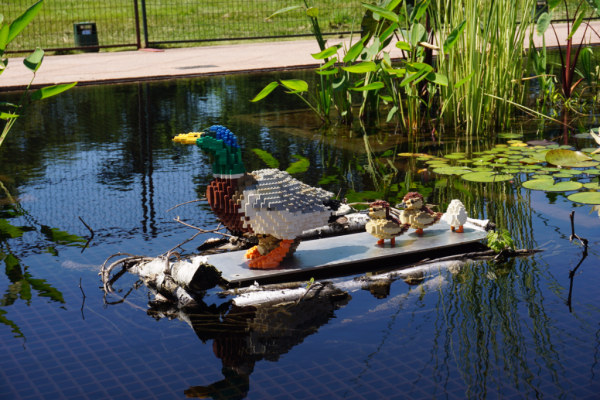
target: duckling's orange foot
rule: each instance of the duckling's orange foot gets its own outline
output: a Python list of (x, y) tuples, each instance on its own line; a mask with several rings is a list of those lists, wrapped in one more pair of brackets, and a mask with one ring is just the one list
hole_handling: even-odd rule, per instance
[(261, 255), (257, 247), (259, 246), (254, 246), (247, 251), (245, 255), (245, 258), (251, 259), (255, 259), (261, 257)]
[(455, 227), (453, 226), (451, 226), (451, 231), (454, 232), (455, 231)]
[(281, 262), (290, 250), (290, 246), (293, 242), (293, 240), (282, 240), (279, 246), (266, 255), (251, 259), (248, 263), (248, 267), (256, 269), (270, 269), (278, 267)]
[(456, 232), (459, 233), (464, 233), (464, 228), (463, 226), (459, 226)]
[(381, 239), (377, 241), (377, 244), (383, 246), (385, 242), (384, 239)]
[(416, 232), (418, 235), (422, 236), (423, 234), (423, 229), (417, 229)]
[(395, 247), (395, 238), (392, 238), (390, 241), (390, 243), (392, 248)]

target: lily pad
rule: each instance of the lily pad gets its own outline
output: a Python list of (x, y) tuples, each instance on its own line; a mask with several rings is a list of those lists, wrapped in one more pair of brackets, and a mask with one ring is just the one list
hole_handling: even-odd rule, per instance
[(590, 155), (591, 158), (596, 161), (600, 161), (600, 154), (594, 154)]
[(424, 161), (431, 160), (431, 157), (419, 157), (415, 159), (418, 161)]
[(512, 133), (502, 133), (497, 135), (498, 138), (509, 139), (514, 139), (519, 138), (524, 136), (522, 134)]
[(579, 166), (584, 167), (587, 165), (582, 165), (583, 162), (588, 162), (592, 159), (581, 152), (563, 149), (555, 149), (547, 153), (545, 159), (549, 164), (566, 167), (577, 167)]
[(533, 141), (526, 142), (530, 145), (535, 146), (544, 146), (555, 145), (558, 143), (546, 140), (535, 140)]
[(560, 178), (571, 178), (572, 176), (573, 175), (562, 173), (556, 173), (558, 174), (554, 174), (553, 177)]
[(581, 152), (586, 153), (592, 153), (597, 150), (599, 149), (597, 148), (584, 148), (580, 150)]
[(476, 172), (472, 173), (466, 174), (462, 176), (462, 179), (469, 181), (478, 182), (496, 182), (507, 181), (513, 179), (514, 177), (513, 175), (503, 174), (495, 174), (492, 172)]
[(590, 139), (592, 138), (590, 134), (588, 133), (581, 133), (577, 134), (571, 136), (574, 138), (583, 139)]
[(526, 164), (538, 164), (544, 162), (544, 160), (537, 159), (533, 158), (523, 158), (525, 159), (521, 159), (520, 162)]
[(447, 154), (449, 155), (444, 155), (444, 158), (451, 159), (460, 159), (464, 158), (464, 155), (462, 154)]
[(539, 170), (543, 171), (552, 172), (557, 172), (561, 170), (560, 168), (548, 167), (544, 167)]
[(527, 144), (523, 143), (515, 143), (511, 144), (511, 147), (527, 147)]
[(600, 190), (600, 183), (598, 182), (590, 182), (592, 183), (587, 183), (582, 186), (587, 189)]
[(583, 171), (585, 174), (592, 176), (600, 175), (600, 170), (595, 169), (592, 169)]
[(564, 192), (578, 190), (584, 185), (578, 182), (562, 182), (554, 183), (554, 180), (548, 179), (535, 179), (523, 183), (522, 186), (528, 189), (532, 190), (536, 190), (552, 192)]
[(576, 193), (569, 196), (568, 197), (569, 200), (574, 202), (586, 204), (600, 205), (600, 192), (579, 192), (581, 193)]
[[(492, 172), (493, 170), (493, 168), (485, 167), (474, 167), (476, 168), (471, 168), (472, 171), (483, 172)], [(598, 171), (599, 172), (600, 174), (600, 171)]]
[(539, 165), (524, 165), (520, 168), (522, 168), (526, 170), (535, 170), (542, 169), (543, 167)]
[(488, 161), (476, 161), (472, 163), (474, 164), (472, 165), (480, 166), (484, 166), (492, 164)]
[(561, 169), (560, 173), (565, 174), (571, 175), (571, 176), (575, 175), (579, 175), (584, 173), (584, 171), (576, 170)]
[(544, 175), (536, 174), (531, 176), (532, 180), (539, 179), (552, 179), (553, 181), (553, 177), (550, 175)]
[(466, 159), (462, 159), (460, 160), (455, 160), (459, 163), (464, 164), (472, 163), (474, 161)]
[(432, 171), (437, 174), (448, 175), (459, 175), (466, 174), (471, 172), (470, 170), (463, 167), (444, 167), (440, 168), (437, 168)]
[(522, 171), (520, 168), (505, 168), (501, 170), (502, 173), (511, 174), (518, 173)]
[(507, 143), (511, 144), (516, 143), (524, 143), (520, 140), (508, 140)]

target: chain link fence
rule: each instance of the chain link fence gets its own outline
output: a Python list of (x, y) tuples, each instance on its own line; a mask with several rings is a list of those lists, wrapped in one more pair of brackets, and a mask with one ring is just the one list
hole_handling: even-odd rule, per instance
[[(286, 7), (304, 5), (302, 0), (168, 0), (46, 0), (41, 12), (25, 30), (10, 44), (9, 52), (28, 52), (40, 46), (48, 51), (65, 51), (83, 49), (76, 43), (73, 24), (84, 22), (95, 22), (97, 29), (98, 45), (85, 47), (85, 49), (119, 47), (148, 47), (200, 42), (245, 40), (311, 36), (311, 27), (304, 10), (298, 9), (267, 19), (276, 11)], [(360, 31), (360, 23), (365, 10), (360, 0), (318, 0), (313, 3), (319, 10), (319, 22), (322, 32), (327, 35)], [(12, 21), (32, 4), (35, 0), (0, 0), (0, 13), (4, 14), (5, 21)], [(565, 20), (567, 16), (565, 6), (561, 3), (553, 13), (554, 20)], [(573, 14), (578, 3), (568, 0), (569, 8)], [(539, 0), (537, 10), (543, 10), (547, 2)]]

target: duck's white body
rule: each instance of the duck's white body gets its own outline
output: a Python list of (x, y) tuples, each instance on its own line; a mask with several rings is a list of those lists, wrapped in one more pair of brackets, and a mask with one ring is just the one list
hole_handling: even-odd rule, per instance
[(460, 227), (464, 225), (467, 221), (468, 215), (465, 208), (463, 204), (460, 200), (455, 199), (451, 201), (451, 202), (446, 212), (442, 218), (452, 227)]
[(243, 221), (245, 227), (251, 227), (255, 233), (268, 234), (280, 239), (293, 240), (304, 231), (327, 224), (332, 211), (322, 203), (334, 196), (332, 193), (319, 188), (315, 188), (307, 185), (290, 176), (287, 172), (274, 169), (264, 169), (250, 172), (256, 182), (243, 190), (240, 212), (244, 213)]

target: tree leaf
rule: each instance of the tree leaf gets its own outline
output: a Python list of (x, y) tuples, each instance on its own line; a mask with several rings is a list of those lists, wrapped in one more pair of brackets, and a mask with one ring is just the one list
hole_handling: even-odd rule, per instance
[(393, 12), (383, 8), (373, 5), (365, 3), (361, 3), (364, 7), (370, 10), (374, 13), (376, 13), (385, 18), (393, 22), (399, 23), (398, 15)]
[(18, 106), (12, 103), (4, 102), (0, 102), (0, 107), (11, 107), (15, 108)]
[(3, 55), (7, 45), (9, 32), (10, 26), (8, 25), (4, 25), (0, 30), (0, 55)]
[(454, 29), (452, 31), (448, 36), (444, 42), (443, 47), (443, 52), (446, 53), (456, 44), (461, 34), (462, 34), (466, 27), (466, 20), (462, 22)]
[(316, 59), (325, 59), (330, 57), (337, 53), (338, 49), (342, 47), (342, 46), (343, 45), (340, 44), (333, 46), (326, 49), (320, 52), (315, 54), (311, 54), (312, 57)]
[(411, 24), (419, 20), (424, 14), (425, 13), (430, 2), (430, 0), (422, 0), (415, 5), (409, 18), (409, 20)]
[(315, 71), (317, 74), (322, 75), (331, 75), (335, 74), (339, 72), (339, 70), (336, 66), (335, 68), (327, 70), (319, 70)]
[(559, 5), (562, 1), (563, 0), (549, 0), (547, 1), (548, 5), (548, 10), (551, 11)]
[(20, 115), (12, 114), (11, 114), (0, 112), (0, 119), (6, 120), (11, 119), (18, 118), (19, 116)]
[(258, 155), (261, 160), (265, 162), (266, 165), (270, 168), (278, 169), (279, 167), (279, 161), (276, 159), (269, 153), (261, 149), (252, 149), (252, 151)]
[(279, 10), (277, 11), (267, 18), (267, 20), (272, 18), (277, 15), (280, 14), (297, 9), (302, 8), (301, 6), (291, 6)]
[(275, 82), (272, 82), (269, 84), (251, 100), (249, 101), (253, 102), (257, 102), (261, 100), (271, 93), (275, 88), (279, 86), (279, 83)]
[(372, 72), (376, 70), (377, 70), (378, 66), (373, 62), (367, 61), (369, 62), (363, 62), (356, 65), (346, 67), (342, 67), (342, 69), (348, 72), (353, 73), (363, 73)]
[(307, 171), (310, 165), (310, 161), (305, 157), (298, 155), (293, 155), (293, 157), (299, 159), (299, 161), (293, 163), (285, 170), (290, 174), (294, 174), (301, 173)]
[(68, 84), (56, 85), (43, 88), (38, 90), (32, 94), (31, 99), (33, 101), (35, 101), (51, 97), (59, 94), (77, 85), (77, 82), (75, 82)]
[(390, 111), (388, 114), (386, 122), (389, 122), (394, 116), (398, 109), (395, 105)]
[(431, 82), (442, 86), (448, 86), (448, 80), (446, 76), (442, 74), (433, 72), (431, 72), (426, 75), (426, 79)]
[(369, 37), (365, 36), (351, 47), (346, 54), (343, 59), (344, 63), (353, 62), (355, 61), (362, 52), (364, 48), (364, 41)]
[(395, 30), (398, 29), (398, 24), (396, 23), (394, 23), (390, 25), (379, 37), (380, 41), (385, 41), (388, 37), (392, 35)]
[(475, 73), (475, 71), (472, 71), (468, 76), (464, 78), (454, 85), (455, 88), (458, 88), (471, 79)]
[(548, 28), (551, 22), (551, 18), (549, 14), (545, 12), (539, 17), (536, 26), (537, 36), (543, 36), (546, 31)]
[(335, 57), (317, 69), (322, 70), (323, 70), (328, 68), (334, 64), (336, 61), (337, 63), (337, 57)]
[(426, 74), (428, 73), (428, 69), (424, 67), (418, 71), (413, 74), (409, 75), (407, 75), (402, 81), (401, 80), (400, 87), (404, 87), (405, 86), (409, 83), (417, 79), (422, 77)]
[(360, 87), (354, 88), (350, 88), (350, 90), (357, 91), (365, 91), (381, 89), (385, 87), (385, 85), (381, 82), (374, 82), (367, 85)]
[(308, 85), (305, 81), (297, 79), (292, 79), (290, 80), (281, 80), (281, 84), (287, 88), (294, 91), (299, 92), (303, 92), (308, 91)]
[(33, 19), (37, 15), (41, 8), (43, 4), (43, 0), (39, 0), (38, 2), (33, 5), (28, 9), (20, 16), (11, 23), (8, 36), (7, 44), (11, 42)]
[(571, 39), (581, 24), (584, 18), (585, 14), (584, 10), (580, 10), (579, 14), (576, 19), (572, 26), (571, 31), (567, 39), (567, 40)]
[(396, 43), (396, 47), (402, 50), (407, 51), (411, 51), (411, 48), (409, 44), (405, 42), (401, 41), (399, 41)]
[(410, 43), (413, 47), (417, 47), (418, 43), (422, 41), (426, 41), (427, 30), (424, 26), (418, 23), (412, 25), (409, 36), (410, 36)]
[(306, 10), (306, 14), (308, 17), (317, 18), (318, 18), (319, 13), (319, 9), (316, 7), (311, 7)]
[(37, 48), (33, 53), (23, 60), (24, 65), (30, 70), (35, 73), (40, 67), (43, 61), (44, 56), (44, 52), (41, 48)]

